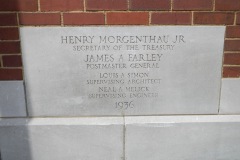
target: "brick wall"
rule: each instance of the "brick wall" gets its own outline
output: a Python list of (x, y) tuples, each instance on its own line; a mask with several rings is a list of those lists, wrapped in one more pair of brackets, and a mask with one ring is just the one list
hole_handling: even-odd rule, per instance
[(225, 43), (223, 77), (227, 77), (240, 78), (240, 0), (0, 0), (0, 80), (23, 80), (20, 43), (19, 38), (19, 26), (70, 26), (93, 25), (226, 25), (227, 27)]

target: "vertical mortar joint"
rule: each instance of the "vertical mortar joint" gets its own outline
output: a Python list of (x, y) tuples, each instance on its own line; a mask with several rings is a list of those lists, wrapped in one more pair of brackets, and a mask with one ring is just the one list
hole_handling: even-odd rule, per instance
[(83, 8), (84, 6), (83, 11), (86, 12), (86, 0), (83, 0)]
[(38, 10), (40, 13), (41, 9), (40, 4), (40, 0), (38, 0)]
[(213, 11), (215, 11), (215, 0), (213, 0), (212, 4), (213, 2)]

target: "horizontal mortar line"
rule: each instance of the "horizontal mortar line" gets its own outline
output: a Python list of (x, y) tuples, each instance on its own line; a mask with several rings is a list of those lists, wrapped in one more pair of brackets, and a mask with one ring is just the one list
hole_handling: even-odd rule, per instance
[(230, 24), (231, 25), (226, 25), (226, 27), (235, 27), (233, 26), (238, 27), (236, 26), (240, 27), (240, 25)]
[(16, 14), (20, 11), (1, 11), (0, 14), (5, 14), (14, 13)]
[[(130, 24), (126, 25), (118, 24), (101, 24), (97, 25), (84, 25), (80, 27), (136, 27), (137, 26), (138, 27), (142, 27), (153, 26), (155, 25), (147, 24)], [(64, 24), (64, 27), (73, 27), (80, 26), (78, 24), (74, 25), (72, 25)]]
[(20, 42), (20, 39), (16, 40), (0, 40), (0, 42)]
[[(192, 24), (168, 24), (169, 26), (172, 25), (176, 26), (180, 25), (189, 26), (193, 25), (196, 26), (202, 26), (200, 27), (204, 26), (208, 27), (206, 26), (227, 26), (224, 24), (198, 24), (194, 23)], [(164, 26), (167, 24), (151, 24), (154, 25), (164, 25)]]
[(195, 26), (227, 26), (227, 24), (198, 24), (194, 23)]
[(4, 66), (0, 69), (23, 69), (23, 65), (22, 67), (6, 67)]
[(61, 11), (34, 11), (36, 12), (29, 11), (31, 12), (27, 11), (20, 11), (22, 12), (17, 12), (18, 14), (25, 13), (30, 13), (28, 14), (33, 13), (31, 14), (35, 13), (39, 13), (37, 14), (41, 13), (45, 14), (46, 13), (61, 13)]
[(191, 24), (152, 24), (151, 22), (150, 26), (161, 26), (159, 27), (164, 26), (164, 27), (171, 26), (177, 26), (175, 27), (180, 26), (185, 26), (189, 27), (193, 25)]
[(207, 14), (207, 12), (216, 13), (233, 13), (237, 12), (232, 10), (226, 11), (214, 11), (214, 12), (206, 10), (195, 10), (192, 12), (202, 12), (202, 13), (206, 12)]
[(240, 67), (240, 64), (238, 65), (227, 64), (223, 64), (223, 67)]
[(12, 55), (22, 55), (22, 53), (1, 53), (0, 51), (0, 55), (4, 55), (2, 56), (9, 55), (9, 56)]
[[(223, 52), (233, 53), (239, 53), (240, 50), (227, 50)], [(227, 54), (228, 53), (226, 53), (226, 54)]]
[(125, 10), (127, 11), (123, 10), (117, 10), (115, 11), (109, 10), (104, 11), (107, 13), (144, 13), (142, 12), (147, 13), (151, 12), (146, 10), (141, 11), (137, 10), (139, 11), (129, 10), (131, 11)]
[(23, 55), (20, 53), (0, 53), (1, 56), (10, 56), (19, 55)]
[(104, 13), (106, 11), (96, 11), (92, 12), (86, 11), (62, 11), (62, 13)]
[(224, 51), (225, 54), (233, 53), (236, 54), (240, 54), (240, 51)]
[[(224, 78), (221, 79), (224, 80), (222, 79), (226, 80), (224, 79), (232, 80), (232, 79), (236, 80), (240, 80), (240, 77), (224, 77)], [(240, 115), (240, 112), (239, 114), (235, 113), (230, 114), (226, 113), (227, 114), (219, 114), (222, 115)]]
[(166, 11), (150, 11), (148, 12), (155, 13), (192, 13), (192, 11), (170, 11), (172, 12)]
[(184, 10), (180, 9), (182, 10), (173, 10), (173, 12), (183, 12), (181, 11), (190, 12), (194, 12), (192, 13), (199, 12), (213, 12), (210, 10)]
[(31, 117), (21, 117), (15, 116), (13, 117), (0, 117), (0, 120), (9, 119), (27, 119)]
[(61, 27), (61, 24), (57, 24), (59, 25), (21, 25), (18, 27)]
[(9, 26), (8, 25), (4, 26), (0, 26), (0, 28), (17, 28), (18, 27), (18, 23), (17, 25), (13, 25)]
[(240, 38), (225, 38), (225, 40), (240, 40)]

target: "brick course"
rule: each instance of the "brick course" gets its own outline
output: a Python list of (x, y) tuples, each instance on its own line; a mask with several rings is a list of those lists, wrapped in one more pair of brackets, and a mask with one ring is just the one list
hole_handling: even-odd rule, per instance
[(36, 0), (0, 0), (0, 11), (37, 11), (38, 9), (38, 1)]
[(109, 12), (111, 13), (107, 13), (107, 24), (114, 25), (147, 25), (149, 22), (149, 14), (146, 12), (131, 12), (125, 13), (113, 12)]
[(41, 0), (40, 3), (40, 7), (41, 11), (76, 11), (83, 10), (84, 6), (83, 4), (83, 0)]
[(1, 42), (0, 40), (0, 54), (9, 54), (16, 53), (20, 53), (20, 42), (16, 41), (18, 42), (15, 41), (11, 42), (12, 41), (8, 42)]
[(22, 62), (21, 57), (20, 55), (11, 55), (9, 56), (2, 56), (3, 66), (4, 67), (21, 67), (22, 66)]
[(211, 0), (174, 0), (173, 3), (173, 10), (181, 10), (186, 11), (186, 10), (188, 11), (193, 10), (191, 11), (200, 10), (204, 10), (208, 11), (213, 9), (213, 1)]
[(224, 64), (229, 65), (240, 65), (240, 54), (238, 53), (228, 53), (224, 55)]
[(20, 14), (19, 15), (19, 23), (22, 25), (60, 25), (61, 23), (61, 17), (59, 13), (43, 13), (45, 14), (39, 13), (22, 13)]
[(191, 23), (191, 17), (192, 17), (190, 12), (182, 12), (184, 13), (178, 12), (180, 13), (174, 12), (166, 12), (162, 13), (153, 13), (152, 16), (151, 20), (151, 24), (170, 25), (190, 25)]
[(17, 14), (15, 13), (0, 13), (0, 26), (16, 26), (18, 25), (17, 18)]
[(232, 25), (234, 22), (234, 14), (230, 12), (200, 12), (196, 12), (194, 15), (194, 24), (202, 24), (211, 25), (209, 24), (214, 25)]
[(101, 25), (105, 23), (105, 18), (103, 13), (67, 13), (63, 15), (64, 23), (66, 25)]
[(19, 32), (17, 27), (13, 27), (15, 28), (0, 28), (0, 40), (18, 40), (19, 38)]
[(160, 0), (162, 1), (158, 0), (130, 0), (129, 4), (130, 8), (130, 10), (170, 10), (171, 6), (171, 4), (170, 0)]
[(239, 11), (240, 9), (240, 1), (238, 0), (216, 0), (215, 3), (215, 9), (218, 11), (231, 11), (231, 10), (235, 11)]
[(127, 10), (128, 8), (128, 4), (127, 0), (86, 0), (86, 10), (94, 10), (92, 11), (97, 10)]
[(226, 38), (240, 38), (240, 26), (228, 26), (226, 29)]
[(223, 78), (239, 78), (240, 76), (240, 67), (224, 67), (223, 72)]
[(226, 40), (225, 43), (225, 51), (240, 51), (240, 40)]
[(22, 70), (23, 69), (6, 69), (2, 68), (2, 70), (0, 67), (0, 79), (3, 80), (21, 80), (23, 79)]
[(240, 25), (240, 13), (237, 13), (236, 16), (237, 16), (236, 19), (236, 24), (239, 25)]

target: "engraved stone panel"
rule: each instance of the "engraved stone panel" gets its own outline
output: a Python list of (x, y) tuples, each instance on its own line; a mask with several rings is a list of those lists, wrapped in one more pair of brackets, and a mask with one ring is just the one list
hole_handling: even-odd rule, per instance
[(40, 27), (21, 27), (21, 39), (26, 82), (29, 114), (32, 116), (77, 116), (100, 115), (149, 115), (172, 114), (217, 114), (218, 110), (224, 37), (225, 27), (213, 26), (199, 26), (195, 27), (185, 26), (167, 26), (162, 27), (156, 26), (147, 27), (141, 26), (137, 26), (125, 27), (120, 27)]

